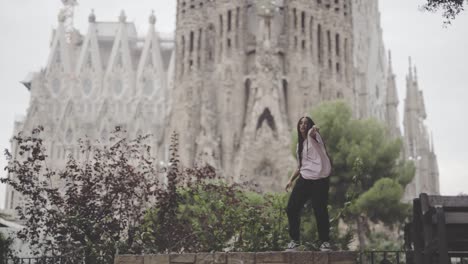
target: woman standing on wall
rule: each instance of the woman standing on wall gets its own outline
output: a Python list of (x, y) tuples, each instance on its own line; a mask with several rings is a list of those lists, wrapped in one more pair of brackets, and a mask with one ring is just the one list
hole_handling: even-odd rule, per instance
[(292, 185), (296, 178), (298, 178), (294, 186), (287, 205), (287, 213), (289, 225), (289, 233), (292, 240), (287, 247), (286, 251), (294, 251), (300, 244), (300, 219), (301, 211), (307, 201), (311, 199), (316, 219), (319, 238), (322, 243), (320, 247), (320, 251), (330, 251), (329, 234), (330, 225), (327, 204), (328, 206), (329, 177), (332, 165), (323, 140), (319, 133), (318, 129), (313, 121), (310, 117), (302, 117), (297, 124), (298, 141), (297, 150), (298, 167), (291, 177), (286, 187), (287, 191)]

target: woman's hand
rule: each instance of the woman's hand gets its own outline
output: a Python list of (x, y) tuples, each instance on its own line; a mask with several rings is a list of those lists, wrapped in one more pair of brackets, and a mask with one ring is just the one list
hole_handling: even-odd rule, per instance
[(293, 183), (297, 177), (298, 176), (299, 176), (300, 171), (301, 170), (297, 169), (296, 170), (292, 175), (289, 180), (285, 188), (285, 189), (288, 193), (290, 187), (292, 187)]
[(314, 125), (309, 131), (308, 134), (308, 136), (313, 137), (315, 140), (316, 134), (317, 133), (319, 132), (319, 128), (318, 127)]
[(289, 190), (292, 186), (292, 182), (293, 181), (289, 180), (285, 188), (286, 192), (290, 191)]

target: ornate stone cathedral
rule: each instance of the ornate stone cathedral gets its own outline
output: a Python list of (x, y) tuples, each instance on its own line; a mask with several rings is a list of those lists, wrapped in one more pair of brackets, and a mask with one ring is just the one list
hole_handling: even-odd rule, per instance
[[(262, 190), (281, 191), (296, 163), (291, 153), (291, 139), (297, 120), (322, 101), (338, 99), (345, 100), (352, 108), (356, 118), (374, 117), (388, 124), (392, 137), (404, 137), (405, 147), (404, 159), (413, 159), (417, 167), (416, 177), (406, 190), (406, 199), (412, 199), (418, 192), (439, 193), (439, 180), (437, 160), (424, 123), (426, 116), (422, 91), (418, 87), (416, 69), (410, 65), (407, 77), (407, 92), (404, 109), (404, 128), (400, 130), (397, 107), (399, 103), (390, 54), (386, 52), (383, 41), (377, 0), (177, 0), (176, 35), (157, 33), (154, 13), (149, 19), (150, 27), (144, 38), (139, 36), (133, 23), (127, 22), (123, 11), (116, 22), (98, 22), (94, 13), (90, 14), (87, 34), (67, 28), (64, 13), (59, 14), (57, 29), (53, 31), (48, 62), (42, 71), (29, 74), (23, 82), (32, 95), (26, 118), (15, 123), (15, 134), (42, 124), (50, 162), (54, 166), (63, 166), (68, 154), (80, 159), (77, 139), (87, 136), (105, 144), (110, 131), (117, 125), (127, 129), (129, 136), (152, 134), (153, 153), (163, 162), (167, 160), (170, 135), (174, 130), (180, 134), (180, 155), (184, 166), (204, 162), (213, 165), (225, 178), (236, 181), (242, 176), (258, 184)], [(11, 189), (7, 189), (6, 209), (11, 212), (20, 202), (20, 198)]]

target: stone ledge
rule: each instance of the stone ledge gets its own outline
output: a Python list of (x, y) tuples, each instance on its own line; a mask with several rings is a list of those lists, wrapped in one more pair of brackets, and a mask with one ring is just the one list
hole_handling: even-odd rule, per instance
[(356, 252), (346, 251), (324, 252), (309, 252), (269, 252), (247, 253), (240, 252), (226, 253), (207, 253), (169, 254), (147, 255), (120, 255), (115, 258), (115, 264), (271, 264), (356, 264)]

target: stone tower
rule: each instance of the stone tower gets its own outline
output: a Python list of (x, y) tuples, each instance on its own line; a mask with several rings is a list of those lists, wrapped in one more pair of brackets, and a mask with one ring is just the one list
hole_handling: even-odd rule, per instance
[(243, 175), (257, 183), (265, 190), (280, 190), (286, 181), (289, 173), (296, 165), (290, 153), (291, 133), (298, 119), (323, 100), (343, 98), (354, 106), (354, 88), (352, 55), (352, 25), (351, 2), (347, 0), (335, 1), (327, 0), (301, 1), (297, 0), (281, 1), (264, 1), (242, 0), (238, 1), (214, 0), (210, 1), (194, 0), (178, 0), (177, 5), (175, 85), (172, 99), (174, 103), (171, 118), (171, 129), (180, 133), (181, 159), (186, 166), (203, 159), (217, 168), (229, 178)]
[(408, 201), (417, 196), (422, 192), (434, 194), (438, 194), (440, 190), (439, 187), (439, 176), (437, 160), (434, 150), (432, 139), (424, 122), (427, 117), (424, 100), (423, 93), (419, 88), (416, 67), (412, 67), (410, 57), (409, 62), (409, 71), (406, 77), (407, 88), (407, 92), (404, 109), (404, 122), (405, 158), (413, 161), (416, 167), (416, 173), (414, 179), (407, 187), (405, 191), (405, 197)]

